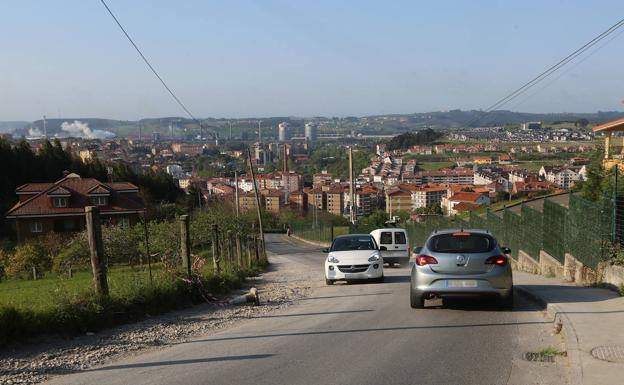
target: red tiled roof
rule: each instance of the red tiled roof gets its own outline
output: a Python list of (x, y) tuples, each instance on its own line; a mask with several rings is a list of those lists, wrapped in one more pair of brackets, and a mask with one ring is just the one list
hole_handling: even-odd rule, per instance
[(88, 194), (110, 194), (110, 192), (109, 188), (104, 187), (104, 186), (100, 184), (95, 186), (88, 191)]
[(69, 195), (71, 194), (71, 192), (65, 188), (61, 186), (57, 186), (53, 188), (47, 190), (47, 195), (51, 196), (54, 195), (60, 196)]
[[(126, 182), (121, 182), (106, 184), (92, 178), (66, 177), (53, 184), (23, 202), (19, 202), (7, 212), (7, 217), (31, 216), (69, 214), (83, 214), (85, 206), (92, 205), (91, 199), (88, 195), (89, 191), (100, 186), (108, 187), (111, 191), (111, 196), (108, 201), (108, 205), (100, 207), (101, 212), (108, 212), (141, 211), (145, 208), (142, 199), (135, 194), (120, 193), (120, 191), (127, 190), (139, 190), (134, 184)], [(48, 196), (49, 191), (65, 191), (71, 194), (68, 207), (61, 208), (53, 207), (52, 201)]]
[(622, 118), (617, 120), (609, 122), (593, 127), (593, 132), (608, 130), (606, 131), (615, 130), (620, 130), (624, 129), (624, 118)]
[(477, 203), (467, 202), (460, 202), (453, 207), (453, 209), (459, 212), (470, 211), (475, 209), (481, 205)]
[(47, 189), (54, 185), (54, 183), (28, 183), (21, 186), (20, 186), (16, 189), (16, 193), (37, 193)]

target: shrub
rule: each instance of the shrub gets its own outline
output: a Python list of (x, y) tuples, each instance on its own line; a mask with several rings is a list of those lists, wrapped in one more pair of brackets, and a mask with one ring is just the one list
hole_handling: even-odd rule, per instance
[(15, 252), (10, 257), (6, 269), (7, 275), (14, 278), (20, 278), (22, 279), (33, 278), (33, 271), (36, 271), (38, 275), (45, 270), (48, 270), (51, 265), (49, 257), (41, 245), (36, 243), (29, 243), (16, 247)]
[(72, 240), (67, 243), (65, 248), (57, 255), (52, 258), (52, 270), (57, 273), (65, 273), (74, 270), (88, 269), (90, 262), (89, 249), (87, 240), (86, 239), (86, 233), (83, 232), (76, 235)]

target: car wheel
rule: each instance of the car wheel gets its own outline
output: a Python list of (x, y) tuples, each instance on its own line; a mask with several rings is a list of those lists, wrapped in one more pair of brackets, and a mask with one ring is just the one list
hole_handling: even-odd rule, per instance
[(514, 307), (514, 296), (513, 289), (509, 294), (501, 298), (501, 305), (504, 309), (508, 310), (512, 310)]
[(414, 293), (414, 291), (410, 289), (410, 304), (412, 308), (424, 308), (424, 298), (422, 295), (418, 295)]
[(334, 281), (330, 279), (327, 279), (326, 277), (325, 281), (326, 285), (333, 285), (334, 283)]

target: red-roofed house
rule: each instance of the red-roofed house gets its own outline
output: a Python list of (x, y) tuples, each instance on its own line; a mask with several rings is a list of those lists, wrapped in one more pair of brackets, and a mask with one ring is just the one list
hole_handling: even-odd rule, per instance
[[(471, 205), (486, 205), (486, 206), (490, 204), (490, 199), (488, 193), (469, 192), (459, 192), (448, 198), (444, 198), (442, 204), (443, 208), (448, 215), (454, 215), (458, 213), (458, 210), (454, 207), (461, 203), (468, 203)], [(468, 205), (463, 205), (459, 207), (464, 209)]]
[(103, 224), (127, 226), (134, 225), (138, 220), (138, 215), (145, 210), (144, 201), (138, 196), (139, 188), (133, 184), (125, 182), (104, 183), (92, 178), (82, 178), (75, 174), (71, 174), (55, 183), (31, 183), (20, 186), (16, 190), (19, 200), (14, 207), (8, 211), (7, 218), (16, 220), (17, 240), (21, 243), (32, 237), (51, 232), (59, 233), (80, 231), (85, 228), (84, 213), (85, 206), (99, 206)]

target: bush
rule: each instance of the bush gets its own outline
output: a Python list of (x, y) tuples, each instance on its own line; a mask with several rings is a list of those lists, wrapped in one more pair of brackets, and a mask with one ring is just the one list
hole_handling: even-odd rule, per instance
[(44, 271), (49, 269), (51, 265), (51, 260), (42, 246), (36, 243), (29, 243), (17, 247), (14, 253), (10, 256), (5, 269), (8, 276), (14, 278), (26, 279), (29, 278), (34, 278), (33, 271), (36, 271), (38, 275)]
[(62, 274), (70, 271), (87, 269), (90, 264), (90, 253), (87, 240), (86, 239), (86, 233), (83, 232), (76, 235), (72, 240), (67, 243), (65, 248), (57, 255), (52, 258), (52, 270), (56, 273)]
[(0, 281), (6, 277), (6, 274), (5, 270), (9, 260), (10, 254), (6, 251), (2, 249), (0, 249)]

